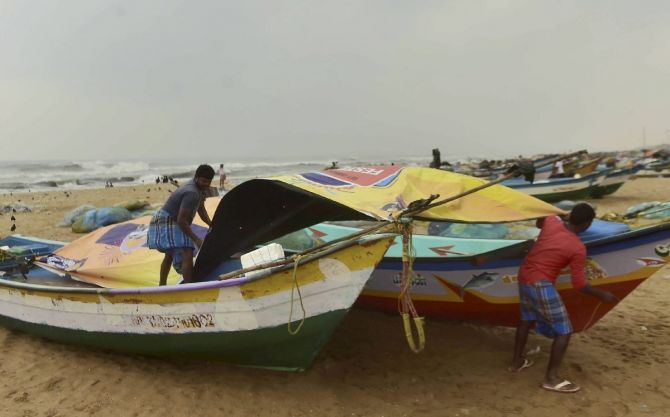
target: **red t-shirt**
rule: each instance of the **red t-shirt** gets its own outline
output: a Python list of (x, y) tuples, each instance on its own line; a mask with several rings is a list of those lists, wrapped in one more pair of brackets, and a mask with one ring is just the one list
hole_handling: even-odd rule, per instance
[(519, 283), (533, 283), (545, 279), (549, 280), (554, 284), (563, 267), (570, 265), (573, 288), (582, 289), (587, 283), (585, 274), (586, 256), (586, 250), (585, 246), (577, 235), (566, 228), (562, 220), (556, 216), (545, 217), (538, 239), (531, 250), (526, 256), (519, 270), (518, 279)]

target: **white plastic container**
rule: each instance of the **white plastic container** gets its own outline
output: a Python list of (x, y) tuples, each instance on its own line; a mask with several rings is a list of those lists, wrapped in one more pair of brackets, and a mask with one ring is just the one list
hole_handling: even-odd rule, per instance
[[(272, 243), (245, 254), (240, 257), (242, 268), (247, 268), (266, 263), (282, 259), (285, 257), (283, 247), (277, 243)], [(244, 275), (247, 277), (252, 277), (263, 273), (264, 269), (248, 272)]]

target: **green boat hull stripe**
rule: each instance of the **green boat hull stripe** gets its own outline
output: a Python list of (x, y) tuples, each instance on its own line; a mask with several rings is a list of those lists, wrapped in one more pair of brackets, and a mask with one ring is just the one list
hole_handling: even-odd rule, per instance
[(624, 182), (620, 182), (620, 183), (611, 184), (603, 186), (597, 186), (593, 191), (591, 194), (595, 197), (600, 197), (602, 196), (611, 194), (615, 192), (620, 188), (623, 186)]
[(578, 200), (588, 198), (593, 187), (588, 187), (583, 189), (563, 192), (550, 193), (544, 194), (537, 194), (533, 196), (542, 200), (546, 202), (558, 202), (562, 200)]
[[(153, 356), (170, 356), (224, 361), (235, 365), (284, 370), (304, 370), (310, 366), (320, 350), (330, 338), (335, 328), (346, 314), (348, 310), (335, 310), (313, 317), (307, 318), (300, 332), (296, 336), (289, 335), (286, 325), (251, 330), (214, 333), (199, 333), (195, 332), (178, 334), (165, 333), (157, 334), (113, 333), (83, 331), (32, 323), (6, 317), (0, 317), (0, 324), (55, 341)], [(292, 325), (297, 328), (297, 322)]]

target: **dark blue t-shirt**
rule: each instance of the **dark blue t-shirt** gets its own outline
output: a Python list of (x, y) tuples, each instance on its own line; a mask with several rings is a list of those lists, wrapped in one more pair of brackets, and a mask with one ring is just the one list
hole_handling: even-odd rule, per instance
[(184, 185), (180, 187), (172, 193), (162, 208), (166, 211), (176, 220), (180, 210), (186, 210), (191, 213), (190, 222), (192, 222), (199, 207), (204, 198), (203, 192), (198, 188), (193, 180), (191, 180)]

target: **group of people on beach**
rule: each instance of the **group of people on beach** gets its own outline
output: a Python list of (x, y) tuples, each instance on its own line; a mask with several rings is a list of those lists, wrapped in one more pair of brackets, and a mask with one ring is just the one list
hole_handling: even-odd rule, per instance
[[(611, 293), (591, 286), (585, 277), (586, 249), (578, 235), (589, 228), (595, 216), (594, 208), (586, 203), (576, 204), (565, 219), (555, 216), (539, 219), (536, 224), (541, 231), (533, 247), (526, 256), (518, 272), (518, 282), (520, 302), (520, 320), (516, 332), (512, 363), (509, 370), (517, 374), (535, 364), (526, 356), (525, 348), (530, 330), (534, 327), (538, 333), (553, 339), (548, 366), (541, 387), (547, 390), (564, 393), (575, 393), (581, 388), (574, 383), (559, 377), (558, 372), (569, 343), (573, 330), (569, 316), (555, 284), (563, 268), (570, 266), (573, 287), (587, 295), (597, 297), (607, 304), (619, 300)], [(161, 264), (159, 285), (165, 285), (170, 268), (174, 267), (183, 277), (183, 283), (192, 282), (194, 250), (202, 246), (203, 240), (195, 234), (191, 228), (195, 213), (199, 214), (204, 223), (211, 227), (212, 223), (203, 204), (216, 172), (210, 165), (199, 165), (193, 178), (170, 195), (167, 201), (151, 220), (148, 233), (148, 246), (165, 254)], [(222, 163), (219, 168), (219, 185), (223, 187), (227, 177)]]
[(155, 182), (156, 184), (165, 183), (163, 184), (169, 183), (176, 186), (179, 186), (178, 180), (177, 180), (172, 177), (165, 175), (161, 176), (163, 177), (156, 177)]

